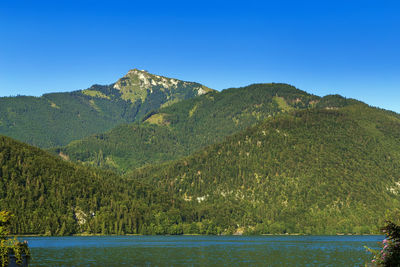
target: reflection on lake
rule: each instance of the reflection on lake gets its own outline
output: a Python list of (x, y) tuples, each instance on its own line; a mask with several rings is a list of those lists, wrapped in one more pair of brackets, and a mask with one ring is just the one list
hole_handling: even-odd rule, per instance
[(383, 236), (100, 236), (92, 237), (32, 237), (20, 238), (28, 241), (31, 249), (32, 258), (30, 266), (119, 266), (123, 265), (134, 266), (317, 266), (361, 266), (373, 257), (363, 248), (364, 244), (375, 249), (378, 241), (382, 241)]

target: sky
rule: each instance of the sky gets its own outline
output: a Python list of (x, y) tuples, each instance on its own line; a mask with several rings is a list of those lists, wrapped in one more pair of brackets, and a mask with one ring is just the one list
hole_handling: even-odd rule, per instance
[(122, 1), (80, 0), (37, 1), (0, 0), (0, 96), (21, 95), (39, 96), (45, 93), (70, 91), (88, 88), (93, 84), (112, 84), (133, 68), (144, 69), (152, 73), (188, 81), (195, 81), (217, 90), (248, 85), (253, 83), (280, 82), (291, 84), (298, 88), (317, 95), (338, 94), (360, 100), (374, 106), (400, 112), (400, 1), (371, 0), (357, 1), (348, 0), (302, 1), (217, 1)]

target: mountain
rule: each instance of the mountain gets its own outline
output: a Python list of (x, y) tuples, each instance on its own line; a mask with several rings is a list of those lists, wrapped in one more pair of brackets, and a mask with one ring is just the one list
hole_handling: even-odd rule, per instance
[(329, 96), (325, 99), (307, 93), (287, 84), (254, 84), (246, 87), (226, 89), (221, 92), (213, 91), (203, 95), (163, 107), (144, 116), (141, 122), (119, 126), (106, 133), (93, 135), (82, 140), (72, 142), (65, 147), (52, 150), (74, 161), (84, 162), (92, 165), (110, 168), (121, 171), (127, 171), (148, 164), (153, 164), (186, 156), (207, 145), (222, 141), (225, 137), (238, 132), (268, 117), (298, 109), (310, 108), (314, 106), (335, 105), (342, 105), (354, 101), (335, 96)]
[(40, 97), (21, 96), (0, 98), (0, 134), (6, 135), (27, 143), (44, 148), (66, 145), (73, 140), (81, 139), (92, 134), (107, 131), (120, 124), (137, 121), (150, 111), (186, 99), (212, 91), (214, 91), (198, 83), (182, 81), (151, 74), (145, 71), (133, 69), (115, 83), (106, 86), (94, 85), (88, 89), (64, 93), (58, 93), (46, 94)]
[[(83, 150), (75, 154), (90, 159), (93, 152), (96, 158), (83, 164), (66, 161), (55, 155), (4, 136), (0, 136), (0, 208), (12, 211), (16, 216), (11, 226), (14, 234), (47, 234), (55, 235), (100, 233), (105, 234), (223, 234), (242, 233), (265, 234), (288, 233), (319, 234), (354, 233), (378, 233), (385, 217), (395, 213), (399, 214), (400, 172), (400, 114), (371, 107), (361, 102), (336, 95), (318, 97), (284, 84), (256, 84), (242, 88), (234, 88), (218, 92), (212, 91), (191, 99), (169, 104), (148, 113), (135, 123), (119, 126), (111, 131), (73, 142), (65, 148), (55, 150), (66, 159), (75, 155), (66, 150), (74, 145)], [(87, 166), (89, 164), (130, 171), (122, 177), (111, 171)], [(101, 87), (104, 95), (121, 90), (122, 84), (119, 89)], [(131, 101), (122, 98), (120, 93), (114, 97), (126, 103)], [(133, 171), (131, 166), (142, 166)]]
[[(295, 233), (318, 234), (355, 233), (378, 233), (387, 213), (399, 211), (400, 177), (400, 116), (394, 113), (370, 107), (359, 102), (349, 103), (337, 96), (331, 96), (321, 101), (325, 107), (299, 110), (269, 118), (239, 133), (227, 138), (221, 143), (212, 145), (188, 157), (169, 163), (137, 169), (128, 176), (133, 179), (145, 181), (157, 185), (160, 190), (180, 195), (189, 203), (195, 204), (200, 218), (211, 218), (222, 229), (238, 229), (250, 233)], [(335, 103), (342, 107), (334, 107), (331, 103)]]
[(111, 172), (103, 171), (85, 167), (67, 162), (40, 149), (14, 140), (0, 135), (0, 210), (10, 210), (14, 216), (11, 225), (12, 233), (19, 234), (67, 235), (84, 233), (89, 234), (180, 234), (191, 225), (193, 221), (191, 209), (186, 203), (170, 194), (155, 189), (148, 184), (123, 178)]

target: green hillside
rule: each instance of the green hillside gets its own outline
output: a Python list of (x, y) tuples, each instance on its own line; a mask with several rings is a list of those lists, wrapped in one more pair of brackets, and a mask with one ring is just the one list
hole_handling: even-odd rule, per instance
[(31, 234), (64, 235), (84, 233), (93, 234), (168, 234), (181, 234), (192, 222), (191, 211), (187, 204), (167, 193), (152, 189), (149, 185), (135, 181), (122, 178), (110, 172), (101, 171), (80, 166), (64, 161), (37, 148), (13, 140), (7, 137), (0, 136), (0, 210), (9, 210), (15, 215), (11, 225), (12, 234)]
[[(40, 149), (0, 136), (0, 210), (11, 210), (15, 215), (11, 230), (16, 234), (46, 234), (51, 235), (84, 234), (185, 234), (280, 233), (328, 234), (345, 233), (377, 233), (387, 214), (399, 212), (400, 174), (400, 115), (371, 107), (336, 95), (319, 98), (290, 87), (283, 97), (281, 84), (255, 85), (239, 89), (232, 89), (219, 93), (212, 92), (199, 97), (163, 108), (143, 118), (144, 122), (121, 126), (106, 134), (97, 134), (95, 139), (107, 141), (112, 137), (118, 151), (127, 151), (134, 140), (145, 165), (122, 177), (112, 172), (65, 161)], [(198, 148), (210, 142), (218, 142), (176, 161), (150, 165), (145, 159), (150, 154), (154, 161), (164, 162), (166, 155), (177, 158), (195, 148), (186, 146), (187, 142), (199, 139)], [(100, 150), (95, 161), (100, 166), (110, 166), (116, 162)], [(231, 124), (221, 119), (214, 121), (209, 118), (228, 117), (235, 109), (243, 111), (235, 113), (240, 123)], [(236, 134), (225, 137), (216, 135), (224, 125)], [(256, 115), (248, 116), (264, 105), (272, 107)], [(185, 136), (203, 127), (203, 135)], [(133, 133), (138, 139), (117, 140)], [(260, 99), (267, 91), (270, 98)], [(236, 96), (242, 89), (246, 94)], [(235, 98), (244, 100), (240, 101), (233, 105)], [(219, 97), (227, 93), (231, 98)], [(190, 122), (197, 112), (197, 120)], [(60, 153), (65, 159), (69, 156)], [(248, 105), (253, 100), (256, 104)]]
[[(228, 137), (223, 143), (212, 145), (188, 157), (175, 162), (141, 168), (133, 172), (129, 177), (150, 182), (157, 185), (161, 190), (182, 196), (189, 203), (196, 205), (199, 218), (212, 218), (221, 229), (239, 229), (254, 233), (302, 233), (311, 234), (362, 233), (377, 233), (384, 220), (385, 215), (399, 208), (400, 178), (400, 115), (355, 102), (351, 104), (336, 96), (321, 101), (325, 107), (296, 111), (270, 118), (238, 134)], [(341, 108), (333, 107), (332, 103), (347, 106)]]
[(119, 126), (107, 133), (94, 135), (79, 141), (75, 141), (67, 146), (54, 151), (67, 155), (71, 160), (84, 162), (94, 165), (125, 171), (148, 164), (158, 163), (188, 155), (207, 145), (222, 141), (224, 137), (238, 132), (268, 117), (298, 109), (302, 109), (320, 105), (342, 105), (352, 101), (336, 96), (330, 97), (338, 101), (321, 101), (320, 97), (308, 94), (288, 84), (256, 84), (241, 88), (228, 89), (221, 92), (210, 92), (201, 96), (167, 106), (146, 115), (140, 123)]
[(107, 86), (95, 85), (85, 90), (63, 93), (46, 94), (40, 97), (19, 96), (15, 97), (0, 97), (0, 133), (33, 145), (45, 148), (65, 145), (74, 140), (81, 139), (92, 134), (109, 130), (120, 124), (139, 120), (147, 113), (152, 110), (157, 109), (163, 105), (167, 105), (211, 91), (212, 90), (198, 83), (182, 81), (151, 74), (147, 72), (134, 69), (115, 83)]

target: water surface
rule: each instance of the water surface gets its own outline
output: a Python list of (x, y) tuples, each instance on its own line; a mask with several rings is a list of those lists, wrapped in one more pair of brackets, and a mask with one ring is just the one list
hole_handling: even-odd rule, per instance
[(360, 266), (371, 259), (371, 255), (362, 247), (365, 245), (376, 248), (378, 241), (382, 241), (383, 236), (94, 236), (90, 237), (27, 237), (23, 239), (28, 241), (31, 249), (32, 258), (30, 266)]

